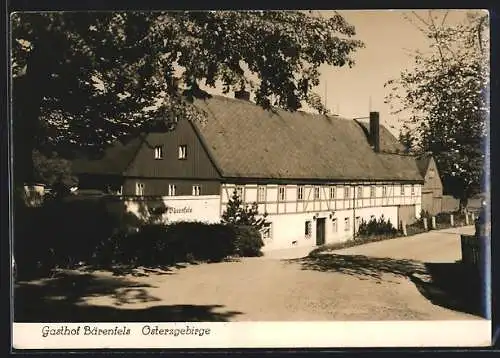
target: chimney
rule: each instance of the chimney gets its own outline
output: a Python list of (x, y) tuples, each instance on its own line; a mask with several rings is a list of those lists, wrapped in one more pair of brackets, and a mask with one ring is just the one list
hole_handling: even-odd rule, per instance
[(238, 99), (249, 101), (250, 101), (250, 92), (246, 91), (243, 88), (242, 90), (236, 91), (235, 94), (235, 98)]
[(375, 152), (380, 152), (380, 129), (379, 112), (370, 112), (370, 144), (372, 145)]

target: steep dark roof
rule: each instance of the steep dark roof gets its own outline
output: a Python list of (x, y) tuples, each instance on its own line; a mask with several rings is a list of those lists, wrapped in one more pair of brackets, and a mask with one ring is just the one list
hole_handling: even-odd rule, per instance
[[(212, 159), (224, 177), (237, 178), (259, 178), (270, 179), (277, 178), (305, 180), (387, 180), (424, 181), (414, 157), (395, 153), (401, 153), (403, 148), (392, 134), (384, 127), (380, 127), (381, 153), (375, 153), (368, 141), (368, 123), (301, 112), (289, 112), (281, 110), (268, 111), (248, 101), (218, 96), (203, 100), (195, 100), (194, 104), (206, 114), (206, 121), (194, 124)], [(123, 174), (144, 142), (144, 138), (139, 137), (124, 144), (118, 143), (107, 150), (103, 158), (96, 160), (81, 159), (73, 161), (73, 168), (76, 173), (103, 174)], [(148, 138), (154, 135), (149, 133)]]
[[(225, 177), (312, 179), (339, 180), (398, 180), (423, 181), (414, 157), (383, 152), (375, 153), (369, 144), (366, 133), (366, 124), (344, 119), (300, 112), (289, 112), (281, 110), (267, 111), (248, 101), (215, 96), (207, 100), (195, 100), (195, 105), (204, 110), (208, 117), (205, 122), (196, 124), (208, 147), (211, 154)], [(380, 150), (394, 153), (403, 149), (394, 137), (386, 128), (382, 127), (380, 133), (382, 146)]]
[(131, 162), (135, 157), (144, 140), (142, 136), (138, 136), (125, 143), (117, 142), (109, 147), (103, 154), (103, 156), (97, 159), (82, 156), (72, 161), (72, 170), (77, 174), (96, 174), (119, 175), (123, 174)]

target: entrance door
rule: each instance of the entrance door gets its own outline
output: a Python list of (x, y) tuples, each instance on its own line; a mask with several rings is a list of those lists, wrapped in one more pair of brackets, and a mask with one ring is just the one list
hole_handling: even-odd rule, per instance
[(320, 246), (321, 245), (325, 244), (325, 223), (326, 219), (324, 218), (318, 218), (316, 221), (316, 245)]

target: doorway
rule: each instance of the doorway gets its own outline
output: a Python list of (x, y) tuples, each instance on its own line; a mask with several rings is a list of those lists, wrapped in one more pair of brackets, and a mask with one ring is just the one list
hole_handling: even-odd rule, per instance
[(317, 246), (324, 245), (325, 243), (325, 225), (326, 219), (324, 218), (318, 218), (316, 221), (316, 244)]

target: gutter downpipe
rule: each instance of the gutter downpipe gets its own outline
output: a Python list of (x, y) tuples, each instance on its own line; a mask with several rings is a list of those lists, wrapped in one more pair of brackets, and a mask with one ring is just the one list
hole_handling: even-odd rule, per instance
[(356, 188), (355, 186), (351, 186), (353, 187), (353, 239), (357, 238), (356, 237)]

